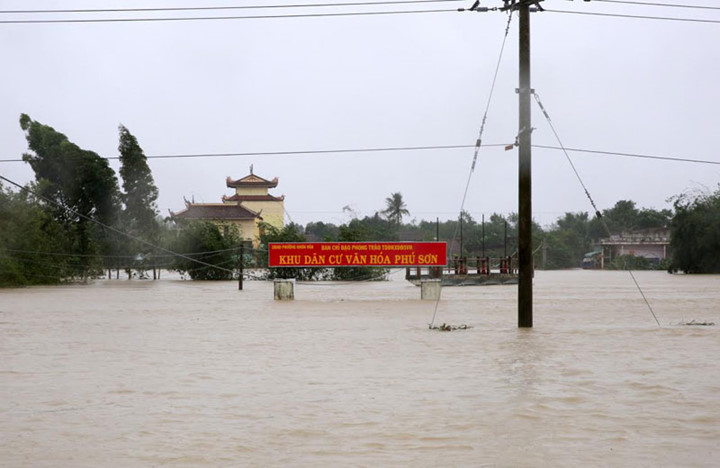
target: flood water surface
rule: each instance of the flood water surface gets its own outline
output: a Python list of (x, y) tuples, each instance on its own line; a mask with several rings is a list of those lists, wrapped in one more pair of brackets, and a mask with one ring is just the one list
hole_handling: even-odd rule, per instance
[[(395, 273), (391, 281), (364, 283), (298, 283), (294, 302), (274, 302), (271, 282), (246, 282), (243, 292), (230, 282), (103, 280), (87, 285), (0, 290), (0, 463), (5, 466), (59, 467), (150, 466), (717, 466), (720, 454), (720, 276), (669, 275), (663, 272), (634, 273), (662, 326), (658, 326), (627, 272), (566, 271), (536, 273), (534, 329), (517, 330), (516, 286), (444, 287), (440, 303), (420, 301), (420, 290)], [(434, 314), (436, 324), (471, 325), (472, 329), (444, 332), (427, 330)], [(679, 322), (715, 322), (715, 326), (679, 326)]]

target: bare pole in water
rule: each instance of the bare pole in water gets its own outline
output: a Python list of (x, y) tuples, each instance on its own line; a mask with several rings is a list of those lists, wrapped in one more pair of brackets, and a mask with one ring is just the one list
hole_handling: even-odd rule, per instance
[(508, 224), (506, 219), (504, 222), (504, 257), (506, 260), (507, 256), (507, 226)]
[(485, 255), (485, 218), (483, 213), (482, 215), (482, 256), (484, 259)]
[(238, 264), (238, 290), (243, 290), (243, 286), (244, 264), (244, 245), (245, 244), (241, 243)]
[(459, 220), (460, 238), (460, 258), (464, 257), (463, 256), (463, 223), (462, 212), (461, 212)]

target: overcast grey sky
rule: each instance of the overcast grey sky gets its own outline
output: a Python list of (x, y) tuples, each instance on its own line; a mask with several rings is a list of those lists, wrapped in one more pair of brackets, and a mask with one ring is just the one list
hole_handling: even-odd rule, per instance
[[(74, 143), (107, 157), (117, 156), (118, 124), (122, 123), (136, 136), (147, 155), (288, 151), (432, 145), (472, 145), (477, 137), (507, 19), (506, 13), (449, 12), (402, 15), (203, 21), (70, 24), (0, 24), (0, 159), (18, 158), (28, 148), (18, 122), (21, 112), (66, 134)], [(567, 147), (720, 161), (716, 140), (720, 129), (720, 23), (697, 23), (563, 14), (549, 11), (532, 15), (532, 82)], [(349, 206), (362, 216), (381, 210), (390, 192), (401, 192), (414, 219), (456, 218), (474, 151), (467, 149), (371, 153), (150, 160), (162, 213), (183, 209), (183, 197), (200, 202), (219, 202), (223, 194), (230, 194), (224, 178), (246, 176), (252, 163), (258, 176), (281, 179), (274, 195), (286, 194), (286, 208), (293, 221), (304, 224), (315, 219), (339, 223), (349, 220), (342, 207)], [(619, 199), (634, 199), (641, 207), (669, 208), (666, 199), (683, 191), (718, 187), (720, 166), (570, 153), (598, 207), (609, 208)], [(546, 225), (567, 211), (592, 211), (564, 155), (557, 150), (533, 150), (534, 219)], [(517, 150), (482, 148), (464, 208), (477, 219), (484, 213), (517, 211)], [(487, 143), (513, 143), (517, 130), (517, 19), (513, 19), (483, 140)], [(270, 15), (363, 11), (450, 9), (472, 5), (470, 1), (420, 5), (190, 12), (74, 14), (0, 14), (0, 20), (29, 19)], [(0, 0), (0, 10), (58, 8), (111, 8), (226, 5), (273, 5), (304, 2), (297, 0), (140, 1)], [(639, 6), (596, 1), (545, 0), (543, 7), (558, 10), (720, 20), (720, 10)], [(533, 103), (534, 144), (557, 145), (552, 132)], [(25, 163), (0, 163), (0, 174), (23, 184), (33, 180), (33, 173)], [(720, 7), (716, 0), (676, 0), (668, 3)], [(485, 0), (484, 6), (501, 6), (501, 0)]]

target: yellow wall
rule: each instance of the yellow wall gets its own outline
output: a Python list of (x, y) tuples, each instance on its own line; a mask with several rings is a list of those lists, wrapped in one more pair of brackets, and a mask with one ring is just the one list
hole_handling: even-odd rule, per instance
[(241, 195), (268, 195), (268, 187), (236, 187), (236, 194)]
[(279, 229), (284, 227), (284, 201), (245, 201), (241, 203), (241, 205), (252, 211), (259, 213), (263, 219), (263, 221)]
[(212, 220), (210, 221), (217, 225), (220, 231), (224, 236), (224, 226), (236, 226), (239, 232), (240, 237), (244, 240), (251, 240), (257, 247), (259, 236), (259, 229), (256, 220)]

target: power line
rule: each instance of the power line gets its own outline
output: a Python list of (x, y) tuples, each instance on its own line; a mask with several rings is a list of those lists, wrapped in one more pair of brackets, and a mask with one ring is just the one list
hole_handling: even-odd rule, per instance
[(66, 13), (103, 13), (148, 12), (185, 11), (205, 11), (232, 10), (290, 8), (344, 7), (349, 6), (365, 6), (388, 5), (412, 4), (457, 2), (462, 0), (387, 0), (374, 2), (372, 1), (337, 3), (280, 4), (269, 5), (215, 6), (191, 7), (168, 7), (146, 8), (127, 8), (105, 9), (56, 9), (34, 10), (0, 10), (0, 14), (43, 14)]
[[(7, 248), (0, 248), (0, 257), (3, 257), (2, 252), (8, 252), (11, 254), (6, 256), (21, 259), (25, 259), (16, 255), (50, 256), (54, 257), (79, 258), (101, 259), (105, 261), (110, 260), (118, 260), (123, 259), (140, 261), (147, 260), (161, 260), (175, 257), (177, 255), (154, 255), (140, 259), (135, 255), (118, 255), (96, 254), (84, 254), (63, 252), (30, 250)], [(206, 259), (212, 257), (231, 251), (237, 252), (240, 247), (232, 247), (232, 248), (209, 251), (188, 253), (184, 254), (186, 256), (201, 256)], [(245, 252), (256, 252), (258, 251), (267, 252), (267, 249), (246, 248)], [(161, 262), (153, 262), (153, 266), (171, 266), (171, 263), (165, 263)], [(134, 269), (137, 263), (132, 263)]]
[(0, 24), (50, 24), (73, 23), (119, 23), (142, 22), (197, 21), (220, 20), (244, 20), (267, 19), (291, 19), (306, 18), (329, 17), (375, 16), (409, 14), (438, 13), (457, 13), (457, 9), (437, 9), (433, 10), (409, 10), (387, 11), (350, 12), (328, 13), (302, 14), (278, 15), (227, 16), (197, 17), (169, 17), (147, 18), (114, 18), (80, 19), (40, 20), (0, 20)]
[(560, 150), (566, 150), (576, 152), (593, 154), (617, 156), (624, 157), (648, 159), (668, 161), (679, 162), (685, 162), (701, 164), (720, 165), (720, 161), (701, 160), (697, 159), (651, 155), (630, 153), (604, 151), (575, 148), (544, 145), (531, 145), (536, 148)]
[(56, 269), (61, 269), (67, 267), (74, 268), (86, 266), (82, 264), (74, 262), (67, 262), (63, 264), (59, 264), (56, 262), (47, 262), (29, 259), (27, 258), (19, 257), (16, 255), (8, 255), (0, 253), (0, 258), (7, 258), (26, 263), (52, 267)]
[[(95, 254), (84, 254), (60, 252), (51, 252), (32, 250), (28, 250), (8, 248), (0, 248), (3, 250), (9, 252), (43, 255), (70, 257), (84, 257), (110, 259), (137, 259), (138, 255), (117, 255)], [(232, 248), (200, 252), (186, 253), (183, 255), (190, 256), (196, 255), (199, 256), (214, 256), (231, 251), (237, 251), (240, 247), (234, 247)], [(176, 255), (152, 255), (151, 259), (166, 258), (172, 258)], [(142, 258), (141, 260), (150, 259), (148, 258)]]
[[(419, 146), (379, 147), (318, 150), (307, 150), (260, 152), (238, 152), (216, 153), (149, 155), (146, 159), (172, 159), (195, 158), (232, 157), (257, 156), (283, 156), (306, 155), (342, 154), (381, 152), (440, 150), (449, 150), (475, 148), (476, 145), (465, 144), (467, 145), (441, 145)], [(703, 160), (699, 159), (621, 152), (564, 147), (567, 151), (603, 155), (680, 162), (714, 165), (720, 165), (720, 161)], [(564, 149), (558, 146), (533, 144), (533, 148), (560, 150)], [(508, 143), (494, 143), (492, 144), (482, 144), (481, 147), (506, 147)], [(21, 157), (16, 159), (0, 159), (0, 163), (24, 162)], [(110, 160), (119, 160), (118, 156), (104, 158)]]
[(173, 251), (157, 245), (140, 238), (131, 235), (125, 232), (108, 225), (66, 206), (40, 194), (5, 177), (0, 174), (1, 179), (35, 196), (64, 210), (111, 231), (137, 241), (150, 247), (178, 257), (185, 258), (186, 260), (228, 272), (233, 274), (233, 271), (228, 269), (213, 265), (208, 263)]
[[(317, 150), (276, 151), (264, 152), (240, 152), (218, 153), (175, 154), (167, 155), (152, 155), (146, 157), (149, 159), (167, 159), (190, 158), (219, 157), (258, 156), (274, 156), (297, 155), (332, 154), (375, 152), (398, 151), (433, 150), (473, 148), (476, 145), (428, 145), (425, 146), (374, 147), (341, 149)], [(22, 162), (24, 159), (5, 159), (0, 162)], [(106, 157), (106, 159), (119, 160), (119, 156)], [(505, 144), (492, 144), (487, 146), (505, 146)]]
[(554, 13), (570, 14), (590, 16), (615, 17), (618, 18), (644, 19), (655, 20), (671, 21), (688, 22), (703, 23), (720, 24), (720, 20), (700, 19), (687, 18), (669, 17), (650, 16), (607, 13), (574, 11), (560, 10), (551, 10), (545, 9), (545, 12)]
[(684, 8), (691, 9), (701, 9), (716, 10), (720, 10), (720, 7), (706, 6), (697, 5), (675, 4), (666, 3), (646, 2), (637, 1), (621, 0), (592, 0), (593, 2), (614, 3), (618, 4), (639, 5), (645, 6), (664, 7)]

